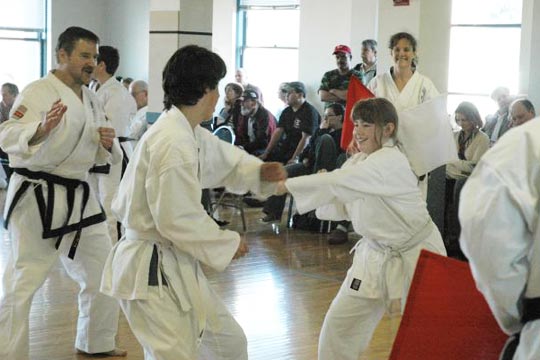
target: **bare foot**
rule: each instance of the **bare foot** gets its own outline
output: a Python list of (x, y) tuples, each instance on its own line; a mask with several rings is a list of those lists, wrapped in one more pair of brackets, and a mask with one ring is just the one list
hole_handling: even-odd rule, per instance
[(77, 353), (88, 357), (102, 358), (109, 357), (126, 357), (127, 355), (127, 351), (122, 349), (116, 348), (113, 350), (105, 352), (93, 353), (88, 353), (82, 350), (78, 349), (76, 349)]

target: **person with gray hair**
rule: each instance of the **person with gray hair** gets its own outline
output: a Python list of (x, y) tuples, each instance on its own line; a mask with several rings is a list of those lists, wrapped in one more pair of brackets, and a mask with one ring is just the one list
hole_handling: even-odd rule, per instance
[(509, 89), (506, 87), (498, 87), (491, 93), (491, 99), (498, 103), (498, 109), (496, 113), (486, 117), (486, 123), (482, 130), (489, 136), (492, 146), (511, 126), (511, 120), (509, 116), (509, 106), (512, 100)]
[(9, 114), (15, 100), (15, 99), (19, 93), (18, 87), (12, 83), (4, 83), (1, 88), (2, 101), (0, 103), (0, 123), (5, 121), (9, 119)]
[(514, 127), (521, 125), (526, 122), (536, 117), (536, 114), (534, 106), (531, 101), (525, 98), (520, 98), (513, 101), (509, 108), (509, 116), (511, 120), (511, 126)]
[(148, 110), (148, 84), (143, 80), (137, 80), (130, 83), (129, 88), (129, 92), (135, 100), (137, 107), (137, 111), (134, 116), (130, 124), (129, 138), (134, 139), (133, 147), (135, 147), (137, 142), (148, 128), (149, 125), (146, 119), (146, 114)]
[(362, 63), (357, 64), (353, 69), (359, 71), (362, 75), (364, 85), (367, 85), (371, 79), (373, 79), (377, 74), (377, 41), (372, 39), (367, 39), (362, 42), (362, 49), (361, 51)]

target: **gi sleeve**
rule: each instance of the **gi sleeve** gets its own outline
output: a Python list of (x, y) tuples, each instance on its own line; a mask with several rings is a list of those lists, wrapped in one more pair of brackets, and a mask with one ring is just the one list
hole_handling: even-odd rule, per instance
[[(29, 157), (36, 153), (43, 143), (30, 146), (28, 143), (34, 135), (41, 122), (44, 115), (50, 109), (46, 109), (46, 106), (39, 106), (33, 99), (40, 99), (39, 94), (26, 93), (22, 92), (17, 98), (15, 102), (9, 119), (0, 125), (0, 146), (6, 153), (16, 155), (23, 157)], [(60, 121), (64, 121), (65, 115), (64, 118)], [(56, 131), (53, 128), (52, 132)]]
[[(353, 202), (366, 194), (382, 196), (396, 196), (408, 191), (407, 187), (394, 186), (402, 177), (399, 175), (408, 169), (409, 175), (413, 176), (408, 164), (402, 164), (390, 155), (386, 153), (384, 148), (372, 154), (364, 160), (346, 166), (328, 173), (322, 173), (288, 179), (285, 184), (287, 188), (294, 196), (297, 208), (301, 214), (328, 204), (334, 204), (339, 203), (344, 204)], [(389, 171), (384, 170), (393, 166), (394, 168)], [(358, 154), (354, 157), (363, 156), (363, 154)], [(401, 163), (406, 162), (403, 156)]]
[(196, 175), (193, 170), (195, 164), (182, 158), (182, 154), (169, 150), (162, 159), (156, 159), (157, 163), (151, 162), (145, 186), (147, 202), (155, 225), (161, 236), (169, 240), (180, 250), (189, 254), (196, 259), (218, 271), (223, 271), (230, 262), (238, 247), (241, 238), (236, 232), (220, 229), (216, 223), (208, 216), (201, 203), (201, 194), (200, 185)]
[(264, 196), (269, 196), (275, 193), (277, 184), (263, 181), (260, 180), (260, 169), (263, 162), (258, 158), (253, 156), (233, 145), (221, 140), (206, 130), (198, 132), (200, 139), (200, 156), (201, 180), (203, 188), (213, 188), (222, 186), (226, 187), (228, 191), (239, 194), (245, 193), (249, 191)]
[(534, 207), (530, 209), (531, 201), (528, 192), (514, 184), (509, 184), (493, 167), (481, 162), (462, 190), (460, 201), (459, 216), (461, 227), (460, 245), (468, 259), (477, 287), (483, 294), (501, 328), (508, 334), (516, 333), (521, 329), (519, 305), (519, 301), (527, 280), (528, 264), (527, 255), (531, 236), (528, 223), (534, 213)]

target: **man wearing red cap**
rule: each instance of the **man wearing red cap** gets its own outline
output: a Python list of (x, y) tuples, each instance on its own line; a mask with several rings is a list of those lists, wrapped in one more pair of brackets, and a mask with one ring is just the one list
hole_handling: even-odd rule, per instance
[(337, 45), (334, 49), (333, 53), (336, 59), (337, 68), (327, 72), (323, 75), (319, 89), (320, 100), (325, 103), (325, 107), (329, 104), (335, 102), (345, 105), (347, 97), (347, 89), (351, 75), (356, 75), (362, 82), (363, 76), (359, 71), (351, 69), (351, 65), (352, 53), (350, 48), (345, 45)]

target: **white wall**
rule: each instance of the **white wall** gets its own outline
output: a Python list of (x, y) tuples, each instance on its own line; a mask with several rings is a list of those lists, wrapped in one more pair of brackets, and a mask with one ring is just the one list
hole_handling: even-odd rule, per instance
[(119, 49), (121, 60), (117, 75), (128, 76), (148, 80), (149, 36), (149, 0), (100, 0), (51, 0), (50, 7), (50, 15), (51, 23), (50, 30), (51, 46), (50, 63), (52, 68), (56, 65), (54, 49), (56, 45), (58, 36), (69, 26), (79, 26), (92, 31), (100, 37), (101, 45), (110, 45)]
[(235, 53), (236, 39), (235, 35), (236, 29), (236, 0), (215, 0), (213, 7), (212, 40), (212, 50), (221, 56), (227, 67), (227, 75), (220, 85), (223, 87), (226, 83), (235, 81), (234, 77), (235, 67)]
[[(432, 79), (441, 92), (447, 92), (449, 32), (451, 0), (411, 0), (410, 6), (394, 7), (391, 0), (301, 0), (299, 78), (308, 87), (308, 100), (321, 109), (316, 92), (323, 72), (336, 67), (331, 53), (332, 47), (339, 43), (349, 44), (353, 51), (353, 64), (360, 61), (360, 41), (366, 38), (375, 38), (379, 43), (379, 71), (385, 71), (392, 64), (387, 45), (390, 35), (398, 31), (408, 31), (418, 38), (419, 46), (419, 70)], [(149, 0), (51, 0), (51, 36), (53, 49), (56, 44), (56, 37), (67, 27), (75, 24), (96, 32), (101, 38), (103, 43), (115, 44), (121, 50), (122, 62), (119, 73), (127, 72), (131, 76), (138, 77), (148, 73), (148, 56), (142, 55), (149, 52), (148, 30), (143, 24), (149, 13)], [(524, 0), (521, 54), (508, 54), (508, 56), (520, 56), (520, 92), (527, 94), (540, 109), (540, 82), (535, 80), (540, 78), (540, 0)], [(212, 48), (224, 58), (229, 72), (223, 84), (233, 80), (235, 61), (236, 0), (215, 0), (207, 19), (212, 18)], [(193, 9), (197, 19), (201, 15), (199, 10)]]
[[(149, 0), (138, 0), (135, 2), (133, 0), (106, 0), (105, 17), (109, 19), (106, 24), (107, 31), (110, 43), (106, 43), (102, 41), (102, 45), (109, 45), (118, 48), (121, 60), (116, 75), (137, 79), (148, 80), (149, 59)], [(137, 6), (133, 6), (136, 2)]]
[(376, 14), (378, 13), (377, 0), (333, 0), (329, 10), (329, 0), (302, 0), (300, 4), (301, 8), (300, 15), (299, 68), (299, 80), (305, 83), (308, 93), (307, 100), (322, 112), (322, 104), (317, 93), (321, 78), (325, 72), (336, 68), (335, 58), (332, 54), (334, 47), (339, 44), (344, 44), (350, 46), (353, 52), (352, 64), (360, 63), (361, 41), (368, 38), (376, 39), (376, 32), (378, 21)]
[(71, 26), (78, 26), (90, 30), (100, 37), (101, 42), (110, 41), (108, 30), (105, 32), (107, 20), (105, 16), (106, 0), (94, 0), (90, 1), (78, 0), (51, 0), (50, 7), (50, 17), (51, 21), (50, 28), (51, 59), (49, 63), (52, 69), (56, 66), (55, 50), (58, 37), (65, 29)]

